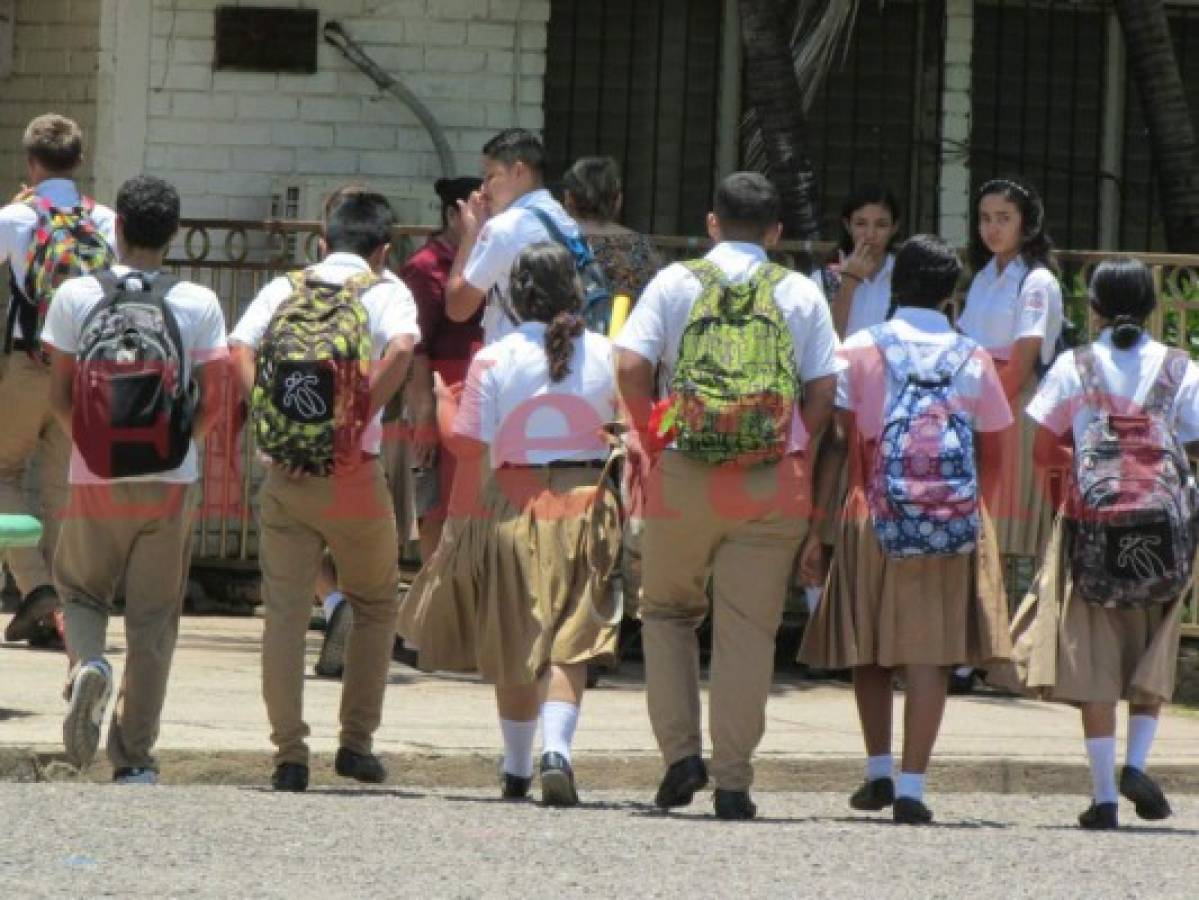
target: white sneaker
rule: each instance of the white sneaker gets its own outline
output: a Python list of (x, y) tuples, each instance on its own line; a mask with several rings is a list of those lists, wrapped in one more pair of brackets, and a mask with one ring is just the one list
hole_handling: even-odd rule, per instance
[(68, 760), (81, 771), (91, 764), (99, 745), (100, 729), (111, 693), (112, 679), (112, 668), (106, 660), (99, 658), (77, 666), (70, 684), (69, 706), (63, 725), (63, 740)]
[(156, 785), (158, 781), (158, 773), (152, 769), (146, 768), (121, 768), (114, 772), (113, 782), (119, 784), (133, 784)]

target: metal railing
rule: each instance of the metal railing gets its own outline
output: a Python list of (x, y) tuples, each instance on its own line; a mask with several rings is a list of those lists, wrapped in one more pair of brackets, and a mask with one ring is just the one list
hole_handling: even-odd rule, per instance
[[(221, 301), (227, 323), (231, 329), (260, 288), (274, 276), (319, 259), (319, 222), (282, 220), (185, 220), (178, 244), (168, 260), (181, 276), (212, 288)], [(195, 556), (199, 562), (238, 568), (256, 568), (257, 545), (253, 509), (253, 491), (262, 474), (246, 435), (234, 387), (230, 384), (229, 414), (207, 438), (203, 461), (204, 503), (198, 527)], [(1154, 337), (1199, 357), (1199, 255), (1133, 254), (1151, 266), (1162, 300), (1149, 325)], [(1058, 253), (1066, 311), (1085, 337), (1093, 336), (1095, 323), (1086, 305), (1086, 284), (1094, 267), (1105, 259), (1124, 254), (1090, 251), (1063, 251)], [(806, 273), (834, 252), (834, 244), (819, 242), (784, 242), (771, 252), (776, 260)], [(664, 260), (676, 260), (701, 254), (711, 245), (707, 239), (681, 236), (651, 236)], [(402, 227), (394, 231), (392, 264), (398, 266), (431, 234), (428, 228)], [(1192, 590), (1184, 620), (1186, 633), (1199, 637), (1199, 590)]]

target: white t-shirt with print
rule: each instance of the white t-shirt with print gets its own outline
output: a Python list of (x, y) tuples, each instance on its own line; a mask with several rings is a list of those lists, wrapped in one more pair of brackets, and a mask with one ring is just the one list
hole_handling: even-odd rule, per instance
[[(902, 385), (880, 354), (871, 332), (867, 328), (848, 337), (839, 353), (845, 364), (839, 372), (835, 404), (838, 408), (855, 412), (857, 431), (867, 440), (878, 439), (887, 415)], [(961, 403), (960, 409), (968, 416), (975, 431), (988, 432), (1003, 430), (1013, 422), (1012, 413), (991, 357), (980, 346), (968, 361), (955, 373), (952, 384), (954, 397)], [(904, 344), (916, 372), (929, 375), (938, 357), (959, 339), (946, 317), (936, 310), (914, 307), (899, 307), (886, 326)]]
[(544, 342), (546, 325), (538, 321), (517, 325), (516, 329), (478, 352), (471, 363), (454, 428), (456, 433), (489, 444), (493, 468), (508, 463), (519, 465), (540, 464), (561, 460), (604, 460), (609, 449), (601, 434), (602, 426), (617, 419), (617, 401), (611, 344), (607, 338), (587, 330), (574, 340), (569, 372), (561, 382), (551, 382)]
[[(179, 328), (185, 380), (190, 379), (196, 366), (223, 360), (226, 353), (225, 323), (218, 299), (209, 288), (190, 282), (180, 281), (167, 292), (164, 301), (172, 312)], [(41, 337), (42, 342), (63, 353), (77, 354), (84, 324), (89, 314), (103, 299), (103, 288), (93, 276), (86, 276), (65, 281), (58, 289), (49, 308)], [(73, 445), (69, 476), (70, 484), (91, 484), (112, 481), (144, 481), (178, 483), (192, 483), (199, 479), (198, 456), (194, 440), (182, 464), (175, 469), (164, 472), (118, 479), (103, 479), (90, 472), (77, 448)], [(119, 276), (127, 275), (133, 270), (117, 264), (112, 271)]]
[(504, 311), (510, 308), (510, 272), (517, 256), (527, 245), (554, 240), (535, 213), (529, 211), (535, 208), (546, 213), (567, 238), (579, 235), (578, 225), (546, 189), (538, 189), (520, 197), (505, 210), (490, 219), (483, 225), (463, 270), (463, 278), (475, 288), (486, 293), (483, 321), (484, 344), (490, 344), (514, 330), (517, 323)]
[[(1040, 383), (1038, 391), (1026, 408), (1027, 415), (1059, 436), (1072, 429), (1076, 447), (1087, 427), (1097, 416), (1097, 411), (1086, 402), (1083, 384), (1076, 365), (1074, 350), (1061, 355)], [(1167, 353), (1167, 346), (1145, 335), (1130, 349), (1118, 349), (1111, 343), (1111, 328), (1105, 328), (1095, 342), (1091, 345), (1104, 386), (1110, 395), (1142, 405), (1157, 376)], [(1188, 363), (1168, 423), (1181, 442), (1188, 443), (1199, 439), (1199, 367), (1193, 361)]]
[[(26, 258), (38, 223), (38, 213), (26, 202), (6, 204), (0, 211), (0, 263), (7, 262), (18, 285), (24, 288), (27, 271)], [(34, 189), (36, 196), (48, 198), (53, 205), (62, 208), (77, 206), (81, 201), (81, 195), (74, 181), (63, 178), (54, 178), (39, 183)], [(116, 252), (115, 224), (116, 215), (110, 208), (96, 203), (91, 215), (102, 235)], [(19, 322), (14, 325), (14, 337), (23, 337)]]
[(974, 277), (968, 292), (964, 309), (957, 323), (958, 328), (985, 348), (998, 360), (1010, 360), (1013, 346), (1020, 338), (1037, 337), (1042, 338), (1041, 355), (1043, 364), (1052, 362), (1056, 342), (1063, 327), (1063, 305), (1061, 289), (1057, 279), (1048, 268), (1039, 267), (1030, 272), (1023, 259), (1017, 256), (999, 272), (994, 258)]
[[(420, 337), (415, 302), (409, 289), (393, 273), (385, 272), (381, 281), (362, 294), (361, 301), (367, 313), (372, 343), (372, 358), (377, 360), (382, 358), (390, 342), (397, 337), (411, 336), (415, 343)], [(279, 276), (263, 287), (247, 309), (229, 336), (231, 341), (257, 350), (276, 311), (292, 294), (292, 285), (288, 276)], [(354, 275), (370, 271), (369, 263), (353, 253), (333, 253), (307, 270), (314, 279), (339, 286)], [(362, 448), (364, 452), (378, 455), (382, 441), (382, 410), (363, 433)]]
[[(702, 293), (702, 286), (694, 274), (681, 264), (673, 264), (659, 272), (647, 286), (615, 341), (617, 348), (634, 352), (660, 368), (659, 386), (662, 396), (669, 394), (680, 342), (695, 302)], [(801, 381), (806, 382), (836, 373), (838, 369), (837, 352), (839, 344), (823, 292), (807, 276), (792, 272), (775, 286), (774, 298), (788, 326), (793, 342), (795, 361)], [(737, 242), (721, 242), (704, 257), (718, 266), (729, 280), (735, 283), (748, 280), (768, 255), (760, 245)], [(788, 452), (798, 452), (806, 449), (807, 439), (800, 415), (793, 418), (797, 427), (789, 443)]]

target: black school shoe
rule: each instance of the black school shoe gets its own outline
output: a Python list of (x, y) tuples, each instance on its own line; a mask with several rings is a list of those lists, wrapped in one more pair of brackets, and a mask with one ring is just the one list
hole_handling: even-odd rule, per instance
[(906, 825), (927, 825), (932, 823), (933, 819), (932, 811), (920, 800), (908, 797), (900, 797), (895, 799), (893, 806), (893, 820), (895, 824)]
[(1136, 815), (1143, 820), (1155, 821), (1168, 818), (1173, 812), (1159, 785), (1142, 770), (1127, 765), (1122, 768), (1119, 783), (1120, 794), (1135, 804)]
[(532, 784), (532, 778), (514, 775), (504, 772), (501, 768), (500, 775), (501, 799), (505, 801), (522, 801), (527, 800)]
[(757, 808), (746, 791), (725, 790), (717, 788), (714, 793), (714, 812), (718, 819), (728, 821), (741, 821), (752, 820), (756, 815)]
[(664, 809), (686, 806), (690, 804), (695, 793), (705, 787), (708, 781), (708, 776), (705, 764), (700, 756), (694, 755), (678, 760), (669, 767), (657, 791), (654, 802), (657, 807)]
[(895, 803), (894, 781), (890, 778), (884, 777), (865, 781), (851, 796), (849, 800), (850, 807), (856, 810), (878, 812)]
[(1118, 830), (1118, 804), (1114, 802), (1094, 803), (1078, 817), (1079, 827), (1085, 830)]
[(283, 792), (303, 792), (307, 790), (309, 779), (309, 769), (307, 765), (292, 763), (281, 763), (275, 768), (271, 781), (272, 790)]
[(61, 605), (57, 592), (52, 585), (46, 584), (34, 588), (22, 599), (18, 608), (6, 627), (4, 635), (5, 641), (11, 642), (28, 641), (42, 637), (46, 629), (42, 627), (44, 622), (54, 632), (52, 615)]
[(339, 776), (351, 778), (362, 783), (377, 784), (383, 783), (387, 777), (387, 772), (378, 756), (370, 753), (365, 754), (356, 752), (345, 747), (340, 747), (335, 757), (335, 771)]
[(561, 754), (554, 752), (547, 752), (542, 755), (540, 762), (540, 780), (543, 803), (548, 806), (561, 807), (572, 807), (578, 805), (579, 801), (573, 771), (569, 763)]

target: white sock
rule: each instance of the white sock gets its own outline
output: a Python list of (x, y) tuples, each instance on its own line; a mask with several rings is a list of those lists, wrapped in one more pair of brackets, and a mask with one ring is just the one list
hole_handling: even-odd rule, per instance
[(325, 597), (323, 601), (323, 608), (326, 622), (330, 621), (337, 606), (345, 599), (343, 594), (338, 590), (334, 590)]
[(525, 721), (514, 721), (501, 718), (500, 723), (504, 746), (503, 771), (508, 774), (527, 778), (532, 776), (534, 771), (533, 752), (537, 729), (537, 720)]
[(805, 598), (807, 609), (809, 616), (814, 615), (819, 605), (821, 599), (823, 588), (820, 586), (809, 586), (805, 588)]
[(571, 757), (571, 748), (579, 717), (579, 707), (571, 703), (559, 701), (546, 701), (541, 708), (542, 742), (543, 753), (552, 752), (560, 753), (569, 763)]
[(1128, 719), (1128, 727), (1125, 764), (1144, 772), (1146, 768), (1147, 759), (1156, 734), (1158, 719), (1152, 716), (1140, 715), (1131, 715)]
[(871, 781), (883, 778), (893, 778), (894, 762), (892, 753), (873, 756), (868, 756), (866, 767), (866, 778)]
[(925, 780), (925, 774), (901, 772), (898, 778), (896, 788), (896, 796), (919, 800), (923, 799)]
[(1086, 739), (1085, 743), (1091, 771), (1093, 786), (1093, 800), (1098, 803), (1118, 802), (1118, 796), (1115, 773), (1116, 751), (1116, 738), (1112, 736), (1098, 738)]

